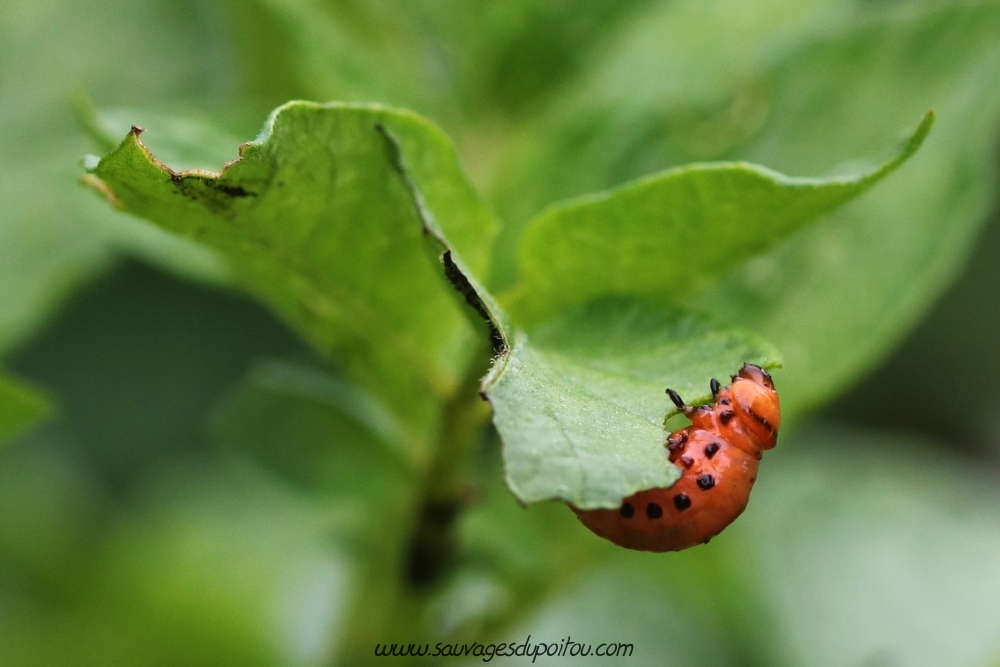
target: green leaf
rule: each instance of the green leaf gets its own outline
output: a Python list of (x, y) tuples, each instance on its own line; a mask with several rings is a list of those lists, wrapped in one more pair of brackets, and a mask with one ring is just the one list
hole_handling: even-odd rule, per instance
[(887, 130), (923, 108), (934, 107), (941, 120), (918, 155), (883, 185), (757, 260), (731, 272), (706, 292), (691, 297), (722, 317), (762, 333), (783, 351), (788, 372), (783, 383), (783, 407), (792, 413), (816, 405), (846, 387), (871, 368), (914, 326), (961, 268), (996, 200), (996, 144), (1000, 119), (1000, 3), (991, 1), (906, 12), (812, 46), (770, 73), (769, 85), (775, 91), (768, 104), (786, 121), (773, 124), (740, 154), (787, 170), (844, 162)]
[[(182, 236), (197, 240), (224, 254), (247, 289), (264, 300), (317, 347), (341, 360), (347, 373), (383, 401), (419, 440), (434, 425), (436, 403), (454, 390), (467, 355), (470, 333), (451, 287), (443, 280), (441, 267), (430, 255), (425, 234), (444, 234), (472, 271), (483, 276), (496, 223), (461, 174), (451, 145), (439, 129), (414, 114), (380, 107), (296, 102), (276, 109), (259, 140), (241, 147), (240, 157), (217, 174), (201, 171), (173, 172), (150, 155), (134, 131), (86, 177), (115, 205)], [(415, 202), (413, 187), (419, 187), (419, 200)]]
[(747, 361), (765, 365), (776, 362), (777, 352), (756, 335), (687, 313), (628, 298), (609, 298), (580, 307), (526, 335), (521, 333), (509, 358), (501, 359), (483, 384), (494, 409), (494, 421), (503, 439), (506, 476), (509, 488), (524, 503), (558, 498), (581, 508), (616, 507), (622, 498), (642, 489), (670, 486), (681, 473), (664, 455), (664, 418), (672, 408), (664, 389), (671, 386), (689, 400), (706, 395), (710, 377), (726, 378)]
[[(727, 0), (703, 0), (699, 2), (654, 2), (599, 41), (576, 80), (563, 85), (521, 126), (522, 140), (508, 143), (502, 161), (485, 191), (505, 223), (495, 247), (494, 285), (507, 289), (517, 280), (517, 246), (527, 223), (547, 206), (566, 199), (605, 189), (673, 166), (724, 159), (745, 159), (742, 155), (729, 153), (768, 120), (765, 92), (759, 81), (760, 73), (820, 33), (826, 34), (844, 27), (859, 1), (807, 0), (761, 0), (736, 6)], [(817, 173), (815, 166), (798, 173)]]
[(680, 296), (686, 304), (759, 332), (782, 349), (786, 369), (781, 384), (783, 409), (791, 415), (830, 398), (873, 366), (914, 324), (959, 270), (995, 200), (996, 165), (995, 144), (1000, 113), (1000, 4), (993, 0), (957, 3), (921, 2), (890, 3), (769, 0), (741, 5), (737, 14), (729, 1), (660, 3), (608, 45), (605, 55), (533, 123), (488, 195), (506, 222), (495, 249), (494, 284), (508, 286), (514, 282), (514, 251), (528, 217), (555, 200), (613, 186), (654, 170), (702, 160), (748, 160), (790, 174), (841, 174), (859, 171), (855, 162), (932, 107), (938, 115), (934, 130), (917, 155), (877, 188), (719, 280), (712, 288)]
[(0, 441), (4, 440), (24, 431), (36, 423), (49, 416), (52, 411), (52, 404), (48, 396), (38, 389), (4, 375), (0, 375)]
[(935, 120), (932, 112), (927, 115), (899, 154), (875, 169), (859, 176), (822, 179), (787, 177), (757, 165), (743, 163), (691, 165), (646, 178), (607, 193), (594, 195), (549, 209), (530, 223), (520, 243), (521, 280), (508, 301), (514, 319), (530, 327), (570, 307), (607, 294), (631, 294), (665, 304), (682, 302), (687, 295), (713, 282), (724, 272), (773, 247), (808, 224), (858, 196), (904, 163), (922, 144)]
[[(233, 159), (237, 147), (241, 142), (239, 138), (215, 126), (210, 121), (183, 116), (155, 113), (144, 109), (124, 108), (95, 108), (88, 99), (82, 96), (74, 100), (74, 109), (80, 126), (104, 153), (113, 151), (132, 127), (153, 128), (153, 132), (147, 136), (147, 148), (163, 162), (170, 164), (175, 171), (196, 170), (217, 171)], [(87, 156), (88, 160), (94, 161), (93, 156)]]

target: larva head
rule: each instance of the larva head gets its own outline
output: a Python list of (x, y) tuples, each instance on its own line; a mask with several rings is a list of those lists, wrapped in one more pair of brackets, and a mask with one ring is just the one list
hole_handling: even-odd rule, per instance
[(743, 425), (761, 449), (772, 449), (775, 445), (781, 417), (779, 399), (770, 375), (760, 367), (746, 363), (735, 377), (731, 389), (734, 406), (742, 418)]

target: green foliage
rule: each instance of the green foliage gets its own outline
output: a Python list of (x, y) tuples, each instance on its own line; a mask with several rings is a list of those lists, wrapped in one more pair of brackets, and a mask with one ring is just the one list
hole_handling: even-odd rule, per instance
[(721, 274), (778, 245), (796, 231), (861, 194), (905, 162), (921, 146), (934, 121), (930, 112), (900, 154), (875, 170), (853, 178), (823, 179), (791, 178), (748, 164), (712, 164), (688, 166), (653, 176), (610, 192), (550, 208), (528, 224), (519, 244), (521, 277), (509, 306), (516, 319), (530, 326), (559, 314), (565, 308), (607, 294), (631, 294), (666, 303), (677, 303), (715, 281)]
[(428, 210), (474, 269), (484, 270), (495, 223), (458, 171), (452, 149), (438, 129), (412, 114), (373, 108), (295, 103), (275, 111), (261, 140), (241, 148), (241, 157), (218, 174), (172, 171), (152, 157), (133, 132), (94, 169), (91, 184), (124, 210), (147, 217), (174, 232), (205, 243), (225, 255), (248, 289), (260, 296), (320, 349), (335, 354), (353, 378), (381, 396), (405, 422), (413, 439), (420, 440), (434, 424), (434, 405), (454, 391), (465, 331), (462, 316), (425, 248), (424, 228), (407, 185), (392, 159), (385, 131), (400, 141)]
[[(925, 146), (906, 168), (906, 176), (886, 183), (765, 258), (734, 271), (704, 296), (718, 305), (717, 314), (760, 332), (782, 349), (789, 370), (784, 383), (792, 409), (815, 405), (854, 380), (886, 352), (919, 318), (961, 266), (995, 197), (995, 143), (999, 102), (1000, 44), (994, 39), (1000, 28), (1000, 5), (990, 2), (966, 8), (952, 5), (871, 22), (801, 54), (803, 67), (816, 68), (817, 79), (807, 80), (788, 63), (774, 73), (782, 94), (773, 100), (776, 109), (800, 119), (794, 128), (772, 128), (746, 156), (788, 169), (816, 162), (808, 157), (824, 151), (830, 164), (851, 160), (851, 152), (871, 144), (890, 122), (901, 123), (906, 116), (933, 107), (946, 121), (938, 124)], [(860, 119), (846, 140), (832, 127), (843, 116)], [(848, 81), (834, 102), (820, 80)], [(802, 136), (815, 136), (817, 140), (803, 145)]]
[(761, 333), (782, 350), (786, 368), (781, 380), (784, 407), (796, 412), (823, 402), (866, 370), (908, 330), (959, 268), (993, 200), (998, 97), (1000, 6), (996, 2), (956, 3), (916, 2), (883, 3), (774, 0), (741, 4), (738, 12), (723, 1), (662, 3), (631, 24), (605, 48), (591, 70), (563, 90), (562, 97), (534, 119), (523, 140), (490, 181), (489, 197), (506, 223), (495, 247), (496, 281), (505, 287), (515, 283), (517, 250), (523, 230), (539, 209), (565, 198), (611, 187), (654, 170), (703, 160), (746, 159), (792, 175), (857, 172), (857, 161), (929, 109), (935, 109), (941, 119), (924, 148), (891, 180), (751, 262), (730, 271), (711, 288), (688, 295), (684, 302)]
[[(725, 377), (746, 361), (769, 365), (778, 355), (754, 335), (637, 303), (601, 303), (545, 325), (529, 341), (518, 334), (476, 276), (484, 276), (494, 224), (462, 177), (447, 141), (434, 127), (412, 115), (378, 108), (292, 103), (275, 111), (260, 141), (242, 147), (239, 159), (216, 174), (195, 170), (175, 172), (156, 160), (140, 142), (136, 130), (94, 168), (87, 181), (115, 205), (210, 246), (228, 258), (248, 289), (269, 303), (315, 345), (336, 355), (351, 376), (378, 395), (404, 424), (422, 457), (426, 435), (435, 426), (435, 405), (455, 392), (462, 319), (435, 272), (445, 273), (491, 323), (499, 356), (482, 390), (494, 408), (511, 490), (524, 502), (561, 498), (583, 508), (612, 507), (634, 491), (673, 484), (680, 473), (662, 455), (662, 415), (669, 410), (662, 388), (694, 389), (714, 375)], [(751, 165), (703, 165), (657, 176), (602, 197), (564, 206), (544, 214), (523, 237), (524, 277), (512, 302), (515, 321), (530, 327), (562, 313), (566, 306), (611, 294), (663, 297), (664, 286), (688, 292), (868, 189), (910, 157), (924, 140), (934, 119), (930, 113), (900, 154), (874, 171), (850, 180), (789, 179)], [(443, 245), (441, 270), (429, 261), (426, 234)]]
[(669, 385), (691, 400), (707, 395), (708, 377), (726, 378), (747, 361), (767, 366), (776, 361), (778, 352), (756, 335), (677, 310), (663, 309), (637, 299), (614, 298), (597, 301), (549, 322), (528, 336), (520, 336), (510, 357), (496, 368), (483, 386), (494, 409), (494, 422), (504, 441), (505, 474), (511, 491), (524, 503), (560, 498), (581, 508), (618, 507), (622, 498), (639, 490), (669, 486), (679, 478), (681, 471), (664, 457), (664, 418), (673, 408), (663, 389)]
[[(58, 398), (58, 413), (39, 390), (0, 377), (0, 663), (7, 665), (367, 665), (376, 643), (581, 640), (634, 642), (636, 665), (945, 664), (980, 667), (996, 662), (997, 506), (991, 461), (965, 460), (950, 443), (802, 422), (885, 356), (959, 271), (995, 198), (1000, 96), (1000, 2), (918, 0), (626, 0), (539, 1), (115, 0), (93, 6), (69, 0), (13, 1), (0, 22), (0, 348), (5, 366)], [(774, 367), (785, 423), (778, 449), (768, 453), (747, 514), (707, 546), (668, 556), (625, 552), (591, 535), (564, 505), (611, 508), (636, 489), (672, 483), (679, 471), (663, 457), (664, 431), (678, 427), (665, 387), (696, 403), (746, 360)], [(927, 370), (930, 350), (868, 397), (870, 414), (919, 390), (931, 397), (918, 409), (963, 412), (962, 393)], [(968, 322), (952, 318), (940, 334), (962, 351), (960, 380), (975, 390), (980, 431), (995, 441), (991, 344), (962, 345)], [(92, 282), (120, 257), (136, 257), (198, 284), (185, 286), (132, 265), (106, 283)], [(930, 108), (930, 113), (899, 154), (887, 149)], [(52, 326), (42, 327), (68, 296), (93, 283)], [(988, 272), (966, 281), (969, 293), (993, 294)], [(284, 103), (249, 144), (267, 111), (291, 98), (339, 101)]]
[[(217, 9), (159, 1), (110, 0), (93, 6), (67, 0), (44, 0), (38, 3), (6, 2), (0, 30), (0, 159), (6, 166), (0, 184), (0, 198), (4, 203), (0, 233), (0, 283), (4, 288), (0, 306), (0, 349), (6, 353), (36, 332), (59, 305), (82, 284), (105, 272), (122, 251), (179, 270), (184, 276), (217, 276), (220, 268), (210, 255), (153, 228), (135, 226), (96, 202), (78, 187), (79, 158), (92, 149), (72, 115), (70, 100), (84, 89), (107, 105), (155, 107), (160, 112), (210, 108), (205, 102), (237, 84), (239, 68), (202, 37), (218, 20)], [(247, 113), (256, 125), (267, 108), (250, 105), (227, 116), (227, 127), (240, 126), (239, 114)], [(185, 57), (163, 58), (163, 53), (182, 53)]]
[[(405, 438), (400, 425), (377, 402), (340, 378), (302, 364), (274, 360), (259, 364), (212, 412), (209, 431), (211, 439), (227, 451), (248, 456), (276, 472), (279, 479), (324, 498), (337, 535), (362, 545), (369, 553), (378, 549), (379, 537), (369, 526), (388, 523), (400, 507), (413, 500), (416, 465), (412, 452), (404, 448)], [(336, 447), (330, 447), (330, 434), (337, 434)], [(359, 470), (370, 470), (372, 475), (358, 475)]]
[(52, 409), (49, 398), (39, 390), (35, 388), (0, 374), (0, 441), (9, 438), (33, 425), (50, 414)]

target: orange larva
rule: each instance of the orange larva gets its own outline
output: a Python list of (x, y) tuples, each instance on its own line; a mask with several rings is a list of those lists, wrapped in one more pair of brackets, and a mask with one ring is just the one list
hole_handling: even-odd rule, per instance
[(759, 367), (747, 362), (734, 377), (731, 386), (723, 387), (714, 379), (710, 382), (715, 404), (697, 407), (687, 406), (675, 391), (667, 390), (671, 399), (692, 422), (690, 426), (671, 433), (665, 442), (669, 460), (682, 469), (682, 476), (673, 486), (642, 491), (624, 499), (619, 509), (574, 510), (583, 524), (596, 534), (629, 549), (659, 552), (679, 550), (708, 541), (736, 519), (746, 507), (763, 451), (775, 447), (780, 420), (779, 399), (770, 375)]

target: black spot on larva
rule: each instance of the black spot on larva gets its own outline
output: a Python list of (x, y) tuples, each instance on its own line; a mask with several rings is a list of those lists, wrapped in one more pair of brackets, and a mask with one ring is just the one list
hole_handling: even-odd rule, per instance
[(623, 503), (620, 509), (620, 513), (624, 518), (628, 519), (633, 517), (635, 513), (635, 509), (633, 505), (627, 502)]
[(675, 464), (679, 456), (684, 453), (688, 440), (688, 436), (683, 430), (670, 436), (667, 441), (668, 459)]
[(667, 439), (667, 449), (672, 452), (684, 446), (688, 440), (688, 436), (684, 431), (680, 431), (673, 434)]
[(685, 468), (688, 469), (693, 465), (694, 461), (691, 457), (685, 455), (680, 458), (680, 461)]
[(713, 397), (717, 396), (721, 388), (721, 386), (718, 380), (713, 377), (710, 381), (710, 389)]
[(674, 496), (673, 501), (675, 506), (679, 511), (683, 511), (691, 507), (691, 500), (685, 493), (680, 493)]
[(721, 446), (717, 443), (713, 442), (705, 447), (704, 452), (705, 456), (710, 460), (719, 450)]
[(703, 474), (697, 478), (697, 483), (699, 487), (702, 491), (707, 491), (715, 486), (715, 481), (714, 477), (710, 474)]
[(720, 422), (724, 425), (728, 424), (735, 416), (735, 412), (730, 410), (726, 410), (719, 414), (719, 418)]
[(662, 509), (660, 505), (656, 503), (650, 503), (647, 505), (646, 512), (648, 519), (658, 519), (662, 517), (663, 513)]
[(729, 399), (728, 398), (724, 398), (719, 400), (719, 405), (729, 406), (731, 404)]

